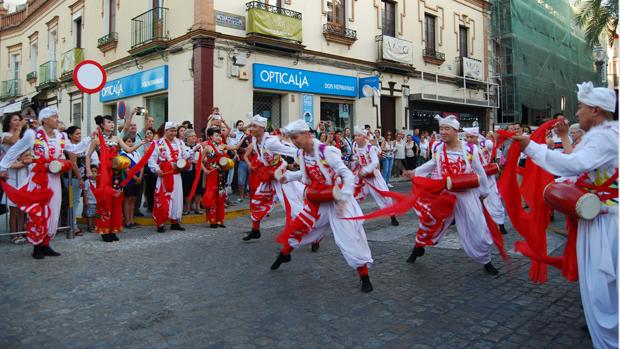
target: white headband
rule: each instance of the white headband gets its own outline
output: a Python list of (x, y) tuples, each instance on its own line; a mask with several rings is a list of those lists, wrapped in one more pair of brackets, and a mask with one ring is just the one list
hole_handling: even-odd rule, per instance
[(250, 118), (250, 125), (254, 125), (259, 126), (265, 128), (267, 127), (267, 123), (268, 119), (256, 114)]
[(165, 123), (165, 130), (167, 130), (172, 128), (176, 128), (179, 126), (174, 122), (169, 121)]
[(286, 133), (291, 134), (296, 133), (307, 132), (311, 131), (307, 123), (303, 120), (299, 119), (294, 121), (290, 123), (285, 127)]
[(463, 128), (463, 130), (466, 135), (470, 135), (480, 137), (479, 128), (480, 127), (472, 127), (468, 128)]
[(368, 135), (368, 134), (367, 130), (362, 127), (358, 126), (355, 126), (354, 129), (354, 135), (359, 135), (367, 137)]
[(51, 117), (55, 115), (57, 116), (58, 114), (58, 110), (56, 107), (52, 106), (53, 107), (47, 107), (43, 109), (39, 112), (38, 119), (41, 122), (46, 119)]
[(614, 113), (616, 106), (616, 96), (614, 91), (610, 89), (606, 88), (598, 87), (594, 88), (592, 82), (585, 82), (577, 85), (578, 89), (577, 98), (578, 96), (578, 101), (592, 107), (599, 107), (605, 110)]
[(455, 115), (449, 115), (445, 117), (441, 117), (440, 115), (435, 115), (435, 119), (439, 121), (439, 126), (446, 125), (451, 127), (457, 130), (458, 131), (460, 127), (460, 124)]

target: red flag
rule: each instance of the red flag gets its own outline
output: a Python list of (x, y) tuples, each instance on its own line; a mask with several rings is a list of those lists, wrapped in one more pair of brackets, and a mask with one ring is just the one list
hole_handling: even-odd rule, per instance
[(149, 159), (155, 148), (155, 142), (152, 142), (150, 146), (144, 154), (139, 162), (126, 172), (126, 177), (120, 185), (123, 187), (125, 187), (141, 169), (145, 166)]

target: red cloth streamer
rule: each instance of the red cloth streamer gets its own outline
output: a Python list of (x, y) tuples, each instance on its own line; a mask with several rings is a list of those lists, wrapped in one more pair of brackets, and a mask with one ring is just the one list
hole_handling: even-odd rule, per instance
[[(544, 187), (553, 180), (553, 176), (542, 169), (532, 161), (527, 161), (523, 183), (520, 189), (517, 180), (517, 168), (522, 145), (518, 142), (514, 142), (509, 149), (505, 168), (498, 181), (498, 188), (505, 203), (507, 213), (511, 220), (512, 225), (525, 240), (515, 244), (515, 250), (523, 253), (532, 259), (529, 274), (531, 280), (536, 283), (544, 283), (547, 278), (547, 264), (552, 264), (546, 259), (547, 252), (546, 229), (550, 221), (550, 209), (545, 206), (543, 198)], [(557, 120), (550, 120), (542, 125), (532, 134), (531, 141), (544, 144), (546, 140), (546, 132), (556, 124)], [(525, 211), (521, 203), (522, 194), (529, 207), (529, 212)], [(512, 136), (509, 132), (498, 132), (500, 139)]]
[(481, 202), (486, 222), (488, 227), (492, 238), (497, 248), (502, 259), (505, 261), (509, 260), (509, 258), (506, 251), (504, 242), (503, 237), (497, 225), (493, 220), (483, 202)]
[(96, 180), (97, 186), (95, 187), (91, 185), (91, 188), (96, 199), (98, 207), (104, 207), (109, 209), (111, 204), (111, 197), (109, 194), (109, 190), (105, 189), (111, 187), (111, 165), (109, 155), (109, 150), (103, 137), (101, 129), (98, 129), (99, 149), (100, 147), (99, 156), (99, 172)]
[(202, 171), (203, 152), (204, 151), (200, 150), (199, 157), (198, 161), (196, 165), (196, 173), (188, 199), (190, 203), (194, 196), (199, 182), (201, 177)]
[(152, 142), (150, 146), (144, 154), (139, 162), (126, 172), (126, 177), (120, 185), (124, 188), (138, 172), (147, 164), (148, 160), (153, 152), (155, 148), (155, 142)]
[(171, 196), (174, 189), (174, 175), (173, 173), (174, 169), (172, 165), (169, 161), (165, 161), (159, 164), (161, 171), (165, 174), (160, 179), (160, 186), (155, 198), (155, 206), (153, 210), (153, 217), (157, 226), (162, 226), (169, 217), (169, 208)]

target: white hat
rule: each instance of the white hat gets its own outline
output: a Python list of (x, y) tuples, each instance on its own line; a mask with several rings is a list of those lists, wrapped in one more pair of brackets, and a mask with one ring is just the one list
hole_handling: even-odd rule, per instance
[(52, 106), (53, 107), (47, 107), (43, 109), (39, 112), (38, 119), (40, 121), (42, 121), (55, 115), (57, 116), (58, 114), (58, 110), (56, 107)]
[(578, 101), (592, 107), (599, 107), (605, 110), (614, 113), (616, 106), (616, 96), (614, 91), (610, 89), (601, 87), (593, 87), (592, 82), (585, 82), (577, 85), (578, 89), (577, 97)]
[(169, 121), (165, 123), (165, 130), (171, 129), (172, 128), (176, 128), (178, 127), (177, 123)]
[(309, 132), (310, 130), (309, 126), (308, 125), (304, 120), (298, 119), (288, 124), (285, 129), (286, 129), (286, 133), (291, 134), (305, 132)]
[(250, 125), (254, 125), (259, 126), (265, 128), (267, 127), (267, 123), (268, 119), (263, 117), (258, 114), (256, 114), (250, 118)]
[(368, 133), (366, 129), (362, 127), (358, 126), (355, 126), (354, 129), (354, 135), (357, 135), (368, 136)]
[(455, 115), (449, 115), (445, 117), (441, 117), (440, 115), (435, 115), (435, 119), (439, 121), (439, 126), (446, 125), (456, 129), (458, 131), (460, 127), (460, 124)]
[(463, 128), (463, 130), (466, 136), (467, 135), (475, 136), (479, 137), (480, 135), (479, 131), (479, 127), (472, 127), (468, 128)]

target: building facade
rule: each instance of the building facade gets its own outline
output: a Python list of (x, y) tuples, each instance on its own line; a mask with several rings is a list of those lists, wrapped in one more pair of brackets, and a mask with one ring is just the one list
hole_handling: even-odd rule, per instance
[[(3, 79), (0, 108), (6, 113), (17, 111), (30, 116), (46, 105), (58, 105), (63, 122), (92, 129), (92, 116), (99, 114), (118, 114), (117, 106), (122, 100), (128, 112), (136, 106), (146, 107), (160, 125), (165, 121), (192, 120), (198, 129), (204, 126), (213, 106), (217, 106), (230, 125), (250, 113), (258, 113), (270, 119), (270, 126), (276, 128), (303, 116), (314, 128), (321, 120), (330, 121), (336, 129), (366, 124), (392, 131), (436, 128), (433, 115), (452, 113), (460, 117), (463, 124), (491, 128), (493, 111), (499, 106), (499, 87), (490, 82), (488, 46), (489, 4), (486, 0), (363, 0), (278, 0), (262, 1), (198, 0), (190, 1), (154, 0), (129, 2), (120, 0), (29, 0), (23, 9), (0, 16), (0, 73)], [(72, 69), (82, 60), (96, 60), (106, 68), (108, 83), (99, 94), (88, 96), (78, 90), (72, 80)]]

